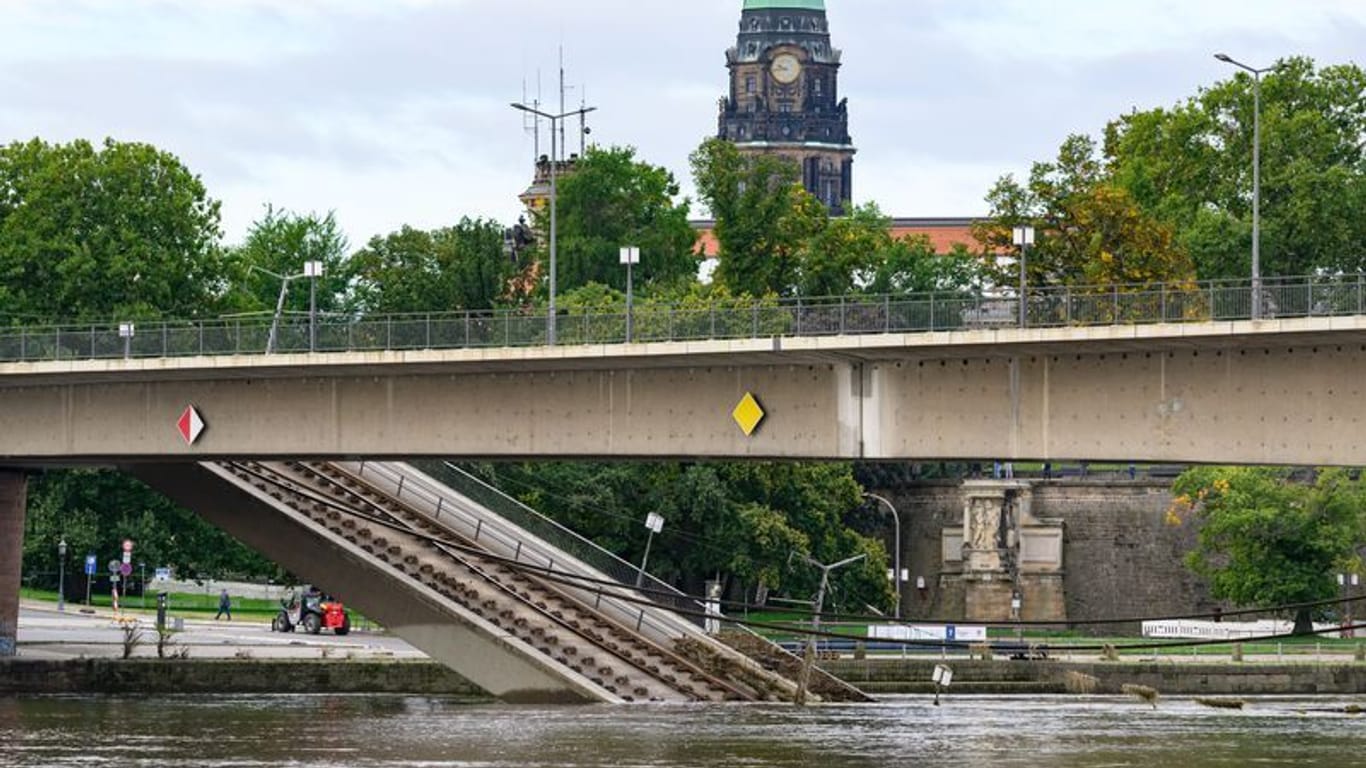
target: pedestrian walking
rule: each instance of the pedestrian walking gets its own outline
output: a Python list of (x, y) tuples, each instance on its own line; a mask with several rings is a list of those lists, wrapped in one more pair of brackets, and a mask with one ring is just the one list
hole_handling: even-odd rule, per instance
[(222, 616), (226, 615), (228, 621), (231, 621), (231, 599), (227, 590), (223, 588), (219, 597), (218, 612), (215, 617), (215, 620), (219, 620)]

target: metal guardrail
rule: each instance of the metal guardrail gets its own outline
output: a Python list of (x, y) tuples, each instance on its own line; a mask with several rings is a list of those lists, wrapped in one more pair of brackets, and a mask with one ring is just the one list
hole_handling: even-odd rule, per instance
[[(1012, 291), (990, 291), (728, 301), (703, 308), (691, 305), (639, 305), (632, 313), (632, 341), (643, 342), (927, 332), (1018, 327), (1020, 295)], [(0, 361), (13, 362), (266, 354), (271, 317), (190, 321), (143, 321), (136, 324), (133, 337), (120, 336), (119, 323), (0, 328)], [(1050, 327), (1202, 322), (1250, 319), (1253, 283), (1244, 280), (1084, 287), (1053, 287), (1030, 290), (1025, 297), (1027, 327)], [(545, 346), (547, 315), (509, 309), (505, 311), (356, 316), (327, 315), (318, 318), (315, 349), (319, 352), (386, 351)], [(1263, 278), (1261, 284), (1263, 318), (1366, 315), (1366, 280), (1362, 274), (1325, 277)], [(626, 313), (601, 313), (563, 311), (557, 315), (557, 340), (561, 345), (625, 343)], [(279, 322), (274, 350), (284, 353), (307, 353), (311, 347), (308, 318), (288, 315)]]
[[(436, 485), (410, 470), (420, 468), (414, 465), (405, 473), (403, 465), (380, 462), (361, 462), (351, 465), (340, 463), (341, 467), (354, 466), (356, 475), (373, 484), (378, 480), (393, 497), (426, 512), (436, 521), (501, 557), (548, 570), (574, 570), (572, 563), (556, 555), (569, 553), (546, 552), (544, 546), (556, 547), (555, 541), (540, 540), (534, 531), (520, 529), (516, 521), (503, 518), (497, 511), (482, 505), (478, 499), (466, 498), (474, 507), (462, 503), (458, 488), (442, 487), (440, 478), (432, 477)], [(679, 635), (679, 628), (665, 624), (646, 607), (619, 599), (620, 594), (616, 589), (590, 583), (577, 586), (564, 585), (561, 589), (581, 593), (587, 604), (604, 615), (613, 616), (620, 625), (631, 627), (659, 641), (667, 641)]]
[[(667, 607), (696, 613), (704, 610), (703, 604), (669, 584), (647, 573), (641, 574), (639, 567), (628, 562), (579, 534), (526, 505), (457, 465), (449, 462), (421, 461), (412, 463), (422, 471), (513, 524), (586, 564), (628, 588), (645, 590), (651, 600)], [(687, 618), (690, 623), (701, 624), (701, 619)], [(641, 581), (639, 588), (635, 586), (638, 577)]]

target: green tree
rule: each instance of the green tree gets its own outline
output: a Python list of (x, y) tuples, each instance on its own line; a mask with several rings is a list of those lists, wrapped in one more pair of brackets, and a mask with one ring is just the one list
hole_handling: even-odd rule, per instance
[[(1340, 470), (1322, 470), (1313, 486), (1291, 482), (1285, 470), (1243, 467), (1202, 467), (1186, 471), (1174, 484), (1175, 501), (1170, 517), (1177, 521), (1194, 514), (1200, 524), (1197, 549), (1187, 557), (1192, 569), (1210, 580), (1213, 595), (1241, 606), (1282, 605), (1330, 599), (1337, 593), (1333, 574), (1340, 568), (1360, 565), (1356, 552), (1362, 537), (1362, 512), (1366, 507), (1366, 487)], [(1295, 613), (1295, 633), (1312, 632), (1310, 610), (1302, 609)]]
[(1035, 226), (1037, 239), (1025, 264), (1029, 285), (1109, 286), (1190, 280), (1195, 270), (1188, 255), (1176, 242), (1173, 228), (1143, 211), (1128, 190), (1112, 182), (1105, 172), (1093, 138), (1074, 134), (1063, 143), (1054, 162), (1034, 164), (1027, 182), (1022, 184), (1009, 175), (999, 180), (987, 196), (992, 216), (975, 227), (975, 235), (993, 259), (996, 282), (1015, 284), (1019, 251), (1012, 241), (1012, 228), (1021, 225)]
[(416, 312), (438, 312), (491, 309), (504, 304), (509, 282), (517, 268), (503, 252), (503, 228), (493, 220), (464, 218), (454, 226), (425, 231), (406, 226), (385, 236), (372, 238), (366, 247), (351, 257), (358, 303), (367, 311), (385, 313)]
[(98, 148), (83, 140), (55, 145), (36, 139), (0, 147), (0, 295), (7, 313), (30, 320), (110, 321), (165, 317), (196, 317), (215, 314), (229, 284), (219, 245), (219, 203), (209, 198), (202, 182), (174, 156), (146, 144), (106, 141)]
[(665, 516), (665, 530), (655, 539), (650, 557), (650, 573), (699, 595), (706, 580), (719, 575), (730, 584), (759, 585), (804, 597), (814, 591), (817, 576), (803, 562), (806, 554), (828, 562), (862, 552), (869, 554), (866, 562), (837, 575), (835, 596), (844, 606), (890, 606), (892, 593), (885, 577), (887, 557), (880, 543), (860, 535), (845, 526), (843, 517), (859, 509), (860, 489), (847, 465), (776, 463), (701, 464), (660, 462), (629, 464), (556, 463), (528, 465), (501, 465), (488, 469), (509, 493), (632, 563), (641, 561), (648, 536), (642, 524), (648, 511)]
[[(57, 543), (64, 538), (68, 544), (67, 576), (75, 576), (86, 553), (95, 553), (103, 576), (105, 561), (118, 559), (124, 538), (135, 541), (134, 562), (144, 562), (151, 568), (170, 565), (184, 578), (203, 576), (239, 578), (262, 578), (280, 573), (278, 567), (216, 528), (128, 476), (111, 470), (56, 470), (32, 477), (30, 482), (27, 518), (29, 528), (24, 539), (24, 568), (29, 572), (42, 573), (44, 582), (55, 586), (58, 567)], [(68, 594), (75, 595), (75, 582), (68, 581)]]
[(352, 277), (347, 258), (348, 242), (332, 212), (321, 216), (316, 213), (300, 214), (267, 206), (263, 216), (252, 225), (244, 242), (230, 252), (238, 283), (243, 289), (233, 296), (237, 311), (273, 311), (277, 305), (283, 276), (292, 279), (285, 296), (284, 311), (289, 312), (307, 312), (310, 307), (310, 287), (300, 278), (306, 263), (316, 261), (323, 264), (323, 276), (318, 279), (317, 308), (321, 313), (348, 309), (348, 289)]
[[(1295, 57), (1281, 61), (1262, 81), (1262, 270), (1264, 275), (1304, 275), (1322, 271), (1360, 271), (1366, 264), (1366, 143), (1366, 73), (1357, 64), (1317, 68), (1311, 58)], [(1114, 182), (1130, 191), (1143, 209), (1175, 228), (1179, 244), (1191, 253), (1202, 279), (1248, 276), (1252, 210), (1253, 80), (1242, 72), (1173, 107), (1136, 112), (1113, 121), (1106, 131), (1105, 156)]]
[(777, 155), (743, 154), (730, 142), (715, 138), (705, 141), (690, 158), (699, 195), (714, 217), (714, 234), (720, 246), (719, 261), (714, 279), (736, 295), (762, 296), (768, 294), (791, 295), (798, 286), (802, 254), (809, 238), (823, 230), (828, 217), (825, 208), (800, 186), (798, 165)]
[(634, 147), (589, 148), (560, 183), (558, 193), (557, 286), (566, 291), (591, 282), (626, 290), (625, 268), (620, 264), (619, 251), (624, 246), (640, 247), (640, 262), (632, 268), (635, 285), (648, 290), (650, 285), (695, 279), (699, 260), (693, 251), (697, 237), (689, 222), (689, 202), (679, 199), (679, 186), (670, 171), (638, 160)]

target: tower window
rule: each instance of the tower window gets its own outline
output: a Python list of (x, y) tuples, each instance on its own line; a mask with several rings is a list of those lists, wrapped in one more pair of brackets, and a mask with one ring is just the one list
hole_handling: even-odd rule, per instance
[(779, 113), (788, 113), (792, 112), (792, 104), (785, 102), (779, 103)]
[(822, 82), (821, 78), (815, 78), (813, 81), (813, 89), (816, 94), (821, 94), (822, 90)]
[(755, 87), (755, 77), (751, 75), (746, 77), (746, 84), (745, 82), (746, 93), (750, 94), (754, 93)]
[(785, 17), (780, 20), (780, 25), (781, 29), (785, 30), (789, 30), (791, 27), (791, 20)]

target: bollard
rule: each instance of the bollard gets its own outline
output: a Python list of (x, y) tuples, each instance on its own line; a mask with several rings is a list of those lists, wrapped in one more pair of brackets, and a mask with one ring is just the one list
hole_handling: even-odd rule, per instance
[(17, 655), (17, 644), (15, 635), (9, 629), (8, 624), (5, 619), (0, 618), (0, 658), (12, 657)]
[(164, 632), (166, 628), (168, 594), (163, 591), (157, 593), (156, 625), (158, 632)]

